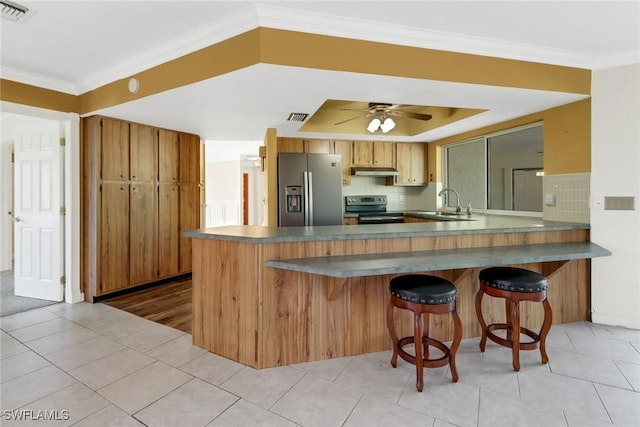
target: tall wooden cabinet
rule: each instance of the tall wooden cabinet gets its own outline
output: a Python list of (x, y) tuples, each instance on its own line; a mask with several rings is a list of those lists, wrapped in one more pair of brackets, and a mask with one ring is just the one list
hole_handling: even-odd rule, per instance
[(202, 145), (198, 136), (104, 117), (94, 116), (83, 119), (82, 162), (82, 277), (85, 299), (90, 301), (113, 292), (191, 272), (191, 253), (190, 242), (182, 237), (183, 231), (200, 227), (204, 185), (203, 156)]
[(179, 138), (179, 247), (180, 256), (178, 269), (180, 273), (191, 272), (192, 258), (191, 239), (184, 237), (184, 231), (192, 229), (201, 228), (202, 214), (201, 204), (204, 199), (204, 169), (200, 166), (200, 161), (204, 156), (203, 147), (198, 136), (192, 134), (180, 133)]

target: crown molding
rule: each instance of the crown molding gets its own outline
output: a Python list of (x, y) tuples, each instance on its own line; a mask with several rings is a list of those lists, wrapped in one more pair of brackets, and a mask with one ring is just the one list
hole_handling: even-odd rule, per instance
[(13, 68), (0, 65), (0, 78), (38, 87), (74, 95), (79, 95), (76, 85), (70, 82), (55, 79), (38, 74), (15, 69)]
[(484, 38), (389, 24), (382, 26), (378, 22), (334, 16), (330, 14), (303, 12), (274, 5), (256, 4), (245, 8), (217, 22), (204, 26), (137, 55), (129, 60), (118, 63), (79, 82), (67, 82), (0, 66), (0, 76), (13, 80), (71, 94), (78, 95), (177, 58), (259, 27), (264, 27), (355, 39), (447, 51), (589, 69), (603, 69), (640, 62), (638, 51), (607, 57), (593, 57), (576, 52)]
[(594, 57), (566, 50), (545, 48), (538, 46), (492, 39), (390, 24), (381, 26), (379, 22), (348, 18), (318, 13), (302, 13), (289, 9), (271, 5), (259, 5), (259, 16), (261, 26), (318, 34), (423, 48), (494, 57), (589, 69), (595, 64)]

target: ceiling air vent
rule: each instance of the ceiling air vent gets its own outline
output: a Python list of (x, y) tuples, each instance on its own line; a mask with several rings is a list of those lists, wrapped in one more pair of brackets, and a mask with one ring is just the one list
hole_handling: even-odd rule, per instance
[(2, 17), (10, 20), (16, 22), (21, 22), (25, 21), (27, 17), (31, 16), (32, 12), (25, 6), (20, 5), (9, 1), (4, 0), (0, 0), (1, 10)]
[(288, 116), (287, 121), (292, 121), (303, 122), (308, 117), (308, 113), (292, 113)]

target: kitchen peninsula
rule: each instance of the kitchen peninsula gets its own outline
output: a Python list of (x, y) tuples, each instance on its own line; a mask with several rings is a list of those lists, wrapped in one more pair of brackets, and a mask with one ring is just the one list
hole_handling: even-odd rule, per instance
[[(478, 287), (477, 274), (484, 267), (494, 265), (516, 265), (537, 271), (548, 277), (550, 300), (556, 324), (589, 319), (590, 305), (590, 258), (611, 255), (607, 250), (589, 242), (589, 225), (547, 221), (537, 218), (485, 215), (476, 215), (472, 220), (398, 224), (304, 227), (228, 226), (187, 232), (193, 243), (193, 343), (217, 354), (255, 368), (262, 368), (386, 350), (390, 345), (385, 319), (389, 280), (398, 274), (423, 271), (443, 277), (453, 282), (459, 290), (458, 309), (463, 325), (463, 337), (479, 336), (480, 330), (475, 314), (474, 301)], [(452, 323), (446, 316), (433, 316), (430, 323), (433, 336), (444, 341), (451, 339)], [(523, 326), (538, 327), (542, 321), (542, 311), (538, 305), (523, 304), (522, 311)], [(504, 320), (504, 304), (486, 297), (483, 303), (490, 322)], [(397, 321), (402, 335), (412, 334), (412, 317), (399, 312)]]

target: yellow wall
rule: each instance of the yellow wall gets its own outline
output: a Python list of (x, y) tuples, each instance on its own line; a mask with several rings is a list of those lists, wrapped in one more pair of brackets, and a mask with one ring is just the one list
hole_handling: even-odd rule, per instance
[[(397, 45), (268, 28), (257, 28), (134, 75), (140, 82), (139, 92), (131, 94), (127, 89), (129, 77), (110, 83), (79, 96), (72, 95), (0, 79), (0, 100), (60, 111), (84, 114), (200, 81), (260, 63), (436, 80), (503, 86), (586, 94), (590, 94), (591, 74), (589, 70)], [(545, 173), (550, 174), (584, 172), (590, 171), (590, 101), (587, 100), (541, 112), (439, 141), (429, 147), (429, 171), (436, 171), (434, 179), (441, 182), (440, 145), (538, 121), (544, 121), (545, 154)], [(291, 46), (304, 46), (304, 49), (291, 49)]]
[[(0, 99), (11, 102), (62, 111), (84, 114), (214, 77), (260, 63), (424, 79), (586, 94), (590, 94), (591, 74), (590, 70), (413, 47), (268, 28), (257, 28), (247, 32), (120, 80), (115, 81), (78, 96), (60, 93), (0, 79)], [(127, 89), (129, 77), (136, 77), (140, 84), (138, 93), (132, 94)], [(291, 46), (304, 46), (304, 49), (292, 49)]]
[(499, 131), (537, 122), (543, 122), (544, 128), (544, 170), (546, 175), (576, 173), (586, 173), (591, 171), (591, 100), (587, 99), (536, 113), (505, 122), (449, 137), (429, 144), (429, 171), (436, 170), (436, 181), (442, 182), (442, 164), (440, 155), (442, 145), (458, 142)]
[(4, 79), (0, 79), (0, 100), (20, 104), (51, 110), (65, 112), (79, 112), (79, 97), (73, 95), (20, 83)]

